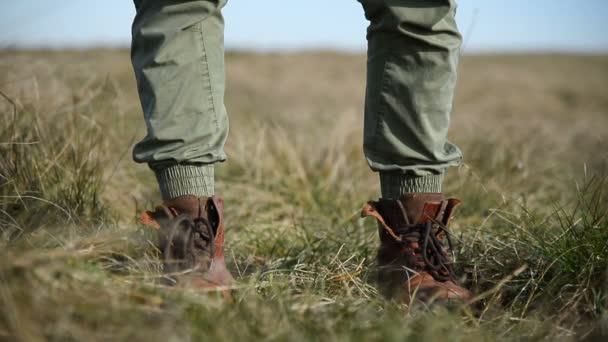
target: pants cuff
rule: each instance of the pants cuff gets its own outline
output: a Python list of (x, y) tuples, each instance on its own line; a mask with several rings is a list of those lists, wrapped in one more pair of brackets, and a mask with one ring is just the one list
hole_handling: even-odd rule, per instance
[(198, 197), (209, 197), (214, 195), (214, 165), (176, 164), (163, 168), (154, 170), (160, 189), (163, 200), (170, 200), (181, 196), (192, 195)]
[(442, 189), (443, 174), (417, 177), (398, 173), (384, 173), (380, 172), (380, 177), (381, 193), (383, 198), (388, 199), (398, 199), (408, 193), (440, 193)]

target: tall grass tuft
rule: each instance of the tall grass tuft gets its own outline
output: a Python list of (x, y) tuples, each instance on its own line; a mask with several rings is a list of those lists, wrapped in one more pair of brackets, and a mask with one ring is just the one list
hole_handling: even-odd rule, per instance
[(572, 202), (556, 206), (548, 215), (544, 209), (542, 213), (522, 207), (511, 212), (495, 209), (486, 222), (487, 228), (483, 224), (463, 238), (463, 245), (471, 248), (464, 248), (461, 257), (464, 267), (472, 273), (471, 283), (484, 298), (486, 310), (498, 306), (507, 308), (518, 320), (541, 313), (553, 319), (556, 324), (573, 327), (579, 324), (595, 324), (607, 313), (608, 295), (606, 287), (608, 281), (608, 178), (593, 178), (572, 191), (574, 195)]
[(3, 94), (3, 100), (9, 102), (8, 111), (1, 114), (6, 120), (0, 121), (0, 231), (4, 241), (14, 239), (26, 232), (30, 232), (41, 227), (59, 224), (83, 224), (99, 222), (107, 217), (108, 211), (99, 199), (102, 188), (102, 160), (99, 156), (98, 147), (103, 137), (99, 128), (87, 118), (72, 112), (39, 115), (32, 107), (19, 108), (14, 100)]

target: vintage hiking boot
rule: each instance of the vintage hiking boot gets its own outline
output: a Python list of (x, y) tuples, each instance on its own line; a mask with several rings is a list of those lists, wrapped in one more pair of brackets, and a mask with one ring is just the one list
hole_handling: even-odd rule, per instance
[(398, 200), (387, 200), (381, 199), (377, 202), (368, 202), (362, 209), (361, 217), (375, 217), (379, 224), (379, 232), (381, 243), (377, 256), (378, 266), (378, 281), (383, 294), (390, 298), (395, 298), (410, 303), (414, 298), (423, 302), (442, 301), (469, 301), (473, 293), (458, 285), (453, 269), (452, 242), (447, 227), (454, 210), (461, 202), (456, 199), (445, 199), (442, 194), (432, 193), (415, 193)]
[(227, 299), (231, 297), (231, 292), (229, 288), (233, 281), (233, 277), (226, 267), (224, 257), (224, 239), (223, 200), (217, 197), (201, 198), (193, 196), (183, 196), (158, 206), (154, 212), (145, 212), (139, 217), (142, 223), (153, 228), (157, 229), (158, 241), (158, 246), (162, 254), (163, 262), (164, 283), (168, 285), (188, 285), (208, 289), (219, 289)]

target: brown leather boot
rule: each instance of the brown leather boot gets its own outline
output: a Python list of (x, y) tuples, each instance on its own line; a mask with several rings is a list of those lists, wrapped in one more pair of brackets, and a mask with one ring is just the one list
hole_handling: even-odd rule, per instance
[(158, 237), (158, 245), (163, 257), (163, 272), (167, 275), (164, 279), (166, 284), (171, 285), (180, 284), (209, 289), (219, 289), (226, 298), (231, 298), (231, 292), (229, 288), (233, 281), (233, 277), (226, 268), (224, 256), (224, 239), (223, 200), (217, 197), (201, 198), (193, 196), (183, 196), (158, 206), (154, 212), (145, 212), (140, 216), (140, 220), (143, 224), (157, 229)]
[(409, 304), (413, 298), (426, 302), (437, 300), (457, 300), (466, 301), (472, 298), (472, 293), (458, 285), (452, 266), (452, 256), (446, 247), (452, 248), (452, 242), (447, 227), (454, 210), (461, 202), (456, 199), (445, 199), (441, 193), (414, 193), (399, 200), (387, 200), (381, 199), (377, 202), (369, 202), (363, 207), (361, 217), (371, 216), (376, 218), (379, 224), (379, 232), (381, 243), (377, 256), (378, 266), (378, 280), (383, 294), (390, 298), (397, 298)]

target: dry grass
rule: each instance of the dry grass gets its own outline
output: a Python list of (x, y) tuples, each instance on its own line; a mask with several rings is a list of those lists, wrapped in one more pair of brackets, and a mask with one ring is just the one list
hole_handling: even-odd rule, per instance
[(466, 154), (466, 165), (450, 171), (445, 191), (466, 201), (452, 227), (459, 237), (458, 261), (466, 284), (482, 296), (486, 307), (478, 317), (465, 310), (411, 308), (382, 300), (372, 283), (376, 240), (374, 222), (358, 220), (358, 210), (364, 201), (378, 196), (377, 177), (368, 171), (361, 152), (362, 113), (365, 61), (364, 56), (317, 53), (284, 55), (228, 54), (228, 108), (231, 115), (231, 134), (227, 149), (230, 160), (218, 168), (218, 192), (227, 202), (230, 267), (239, 279), (235, 304), (227, 304), (210, 295), (158, 286), (159, 265), (151, 233), (134, 222), (135, 211), (159, 201), (153, 178), (147, 167), (130, 162), (130, 147), (144, 132), (127, 51), (91, 50), (75, 52), (0, 52), (0, 140), (0, 340), (195, 340), (213, 338), (224, 340), (420, 340), (572, 340), (600, 338), (607, 335), (608, 201), (608, 96), (608, 58), (601, 56), (464, 56), (450, 135)]

